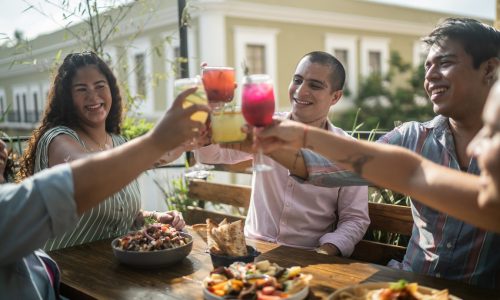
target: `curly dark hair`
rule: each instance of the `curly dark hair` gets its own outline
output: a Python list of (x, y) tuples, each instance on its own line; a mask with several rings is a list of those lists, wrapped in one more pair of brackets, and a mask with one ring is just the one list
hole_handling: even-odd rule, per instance
[(425, 44), (430, 47), (436, 44), (438, 46), (446, 39), (451, 39), (460, 42), (464, 48), (465, 52), (471, 56), (473, 60), (473, 65), (476, 69), (485, 61), (493, 57), (500, 58), (500, 32), (493, 27), (470, 18), (446, 18), (426, 37), (422, 39)]
[(107, 117), (105, 127), (107, 132), (116, 134), (120, 134), (122, 117), (122, 100), (116, 78), (111, 70), (105, 62), (95, 53), (91, 51), (80, 52), (68, 54), (58, 69), (48, 94), (48, 99), (41, 123), (33, 132), (28, 142), (27, 147), (22, 156), (20, 170), (17, 175), (18, 181), (33, 175), (37, 148), (38, 143), (42, 135), (50, 129), (59, 126), (66, 126), (73, 129), (79, 127), (79, 122), (73, 102), (71, 91), (71, 83), (76, 73), (80, 68), (91, 65), (95, 65), (106, 78), (111, 91), (112, 103), (109, 113)]

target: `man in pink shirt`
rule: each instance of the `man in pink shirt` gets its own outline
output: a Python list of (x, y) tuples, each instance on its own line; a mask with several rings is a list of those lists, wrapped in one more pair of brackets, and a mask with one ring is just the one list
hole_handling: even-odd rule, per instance
[[(302, 153), (279, 150), (264, 157), (264, 162), (274, 168), (268, 172), (254, 172), (252, 180), (252, 195), (245, 226), (245, 236), (299, 248), (312, 249), (331, 255), (350, 256), (355, 246), (362, 238), (370, 222), (368, 215), (367, 187), (352, 187), (326, 188), (300, 183), (290, 177), (288, 169), (279, 164), (293, 162)], [(340, 135), (347, 135), (343, 130), (333, 126), (327, 118), (330, 107), (340, 100), (345, 79), (345, 72), (341, 63), (333, 56), (325, 52), (316, 51), (307, 54), (299, 61), (289, 87), (289, 95), (293, 111), (284, 115), (288, 118), (331, 131)], [(205, 163), (217, 163), (232, 164), (251, 159), (249, 142), (222, 148), (218, 145), (211, 145), (197, 150), (201, 161)]]

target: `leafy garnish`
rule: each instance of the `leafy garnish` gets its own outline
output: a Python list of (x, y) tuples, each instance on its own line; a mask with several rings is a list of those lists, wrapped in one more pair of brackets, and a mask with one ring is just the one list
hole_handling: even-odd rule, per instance
[(393, 283), (391, 283), (389, 288), (392, 290), (397, 291), (399, 291), (404, 290), (408, 283), (406, 280), (405, 280), (402, 279), (397, 282)]
[(145, 225), (149, 225), (159, 222), (156, 219), (150, 216), (146, 217), (144, 219), (144, 225), (147, 226)]

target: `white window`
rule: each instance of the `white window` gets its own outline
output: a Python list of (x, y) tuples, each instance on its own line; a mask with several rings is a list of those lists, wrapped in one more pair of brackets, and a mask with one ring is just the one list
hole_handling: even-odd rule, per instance
[(149, 40), (145, 39), (137, 39), (131, 43), (128, 53), (128, 79), (131, 95), (137, 99), (137, 106), (138, 112), (144, 113), (150, 115), (154, 110), (153, 83), (152, 54)]
[(421, 41), (415, 41), (413, 47), (413, 67), (415, 68), (419, 66), (424, 63), (427, 57), (428, 51), (426, 44)]
[(363, 77), (367, 77), (372, 74), (379, 74), (383, 76), (388, 72), (389, 68), (389, 40), (384, 38), (370, 38), (362, 38), (360, 47), (361, 49), (361, 73)]
[(18, 86), (13, 88), (13, 93), (14, 97), (13, 102), (13, 108), (8, 118), (10, 122), (23, 123), (27, 122), (28, 117), (27, 115), (28, 105), (28, 101), (27, 94), (28, 96), (28, 91), (27, 87), (22, 87)]
[(6, 99), (5, 90), (0, 88), (0, 122), (5, 122), (6, 120), (7, 114), (6, 116), (7, 107), (7, 103)]
[(27, 104), (26, 109), (27, 107), (26, 116), (27, 116), (26, 121), (28, 123), (35, 123), (39, 121), (41, 117), (41, 113), (43, 110), (41, 98), (40, 87), (38, 84), (34, 84), (29, 87)]
[(259, 44), (247, 44), (245, 48), (246, 65), (250, 74), (267, 74), (266, 63), (266, 46)]
[[(237, 81), (241, 82), (243, 75), (243, 71), (241, 67), (242, 63), (246, 62), (249, 67), (251, 72), (265, 73), (270, 75), (273, 81), (276, 96), (278, 94), (277, 79), (277, 52), (276, 39), (279, 31), (275, 29), (264, 28), (242, 27), (238, 26), (234, 28), (235, 52), (235, 60), (234, 64), (237, 71)], [(276, 110), (278, 110), (279, 103), (277, 101), (276, 106)], [(240, 93), (241, 89), (236, 89), (237, 93)], [(240, 95), (238, 95), (236, 99), (240, 99)]]
[(45, 110), (45, 106), (48, 101), (48, 98), (50, 86), (48, 82), (44, 82), (41, 84), (42, 88), (41, 103), (42, 111), (42, 115)]
[(357, 67), (356, 63), (357, 59), (357, 47), (356, 45), (357, 41), (357, 37), (353, 36), (341, 35), (327, 34), (325, 42), (325, 51), (333, 55), (341, 62), (344, 67), (346, 74), (346, 79), (344, 87), (344, 91), (348, 90), (350, 93), (349, 99), (353, 99), (355, 94), (357, 93)]

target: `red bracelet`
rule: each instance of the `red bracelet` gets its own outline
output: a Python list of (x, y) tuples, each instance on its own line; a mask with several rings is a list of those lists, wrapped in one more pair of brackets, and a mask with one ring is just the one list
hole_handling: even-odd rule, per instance
[(304, 127), (303, 136), (303, 147), (301, 148), (307, 148), (306, 145), (307, 133), (308, 129), (309, 129), (307, 125)]

